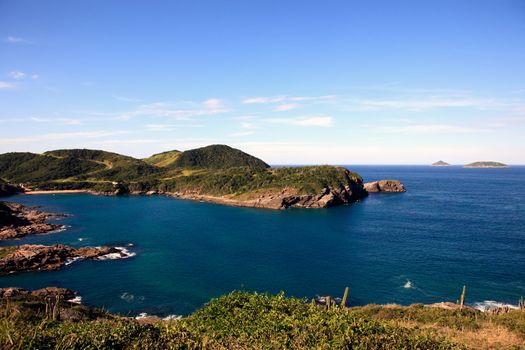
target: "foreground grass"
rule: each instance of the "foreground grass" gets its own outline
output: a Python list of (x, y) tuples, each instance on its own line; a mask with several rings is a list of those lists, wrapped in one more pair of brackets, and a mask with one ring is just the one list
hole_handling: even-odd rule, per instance
[[(391, 307), (369, 306), (344, 310), (337, 308), (327, 310), (295, 298), (288, 298), (281, 294), (276, 296), (235, 292), (213, 300), (193, 314), (180, 320), (139, 322), (129, 319), (117, 317), (101, 312), (94, 312), (82, 306), (69, 306), (65, 313), (76, 316), (66, 321), (50, 321), (45, 319), (43, 309), (38, 300), (26, 301), (3, 299), (0, 311), (0, 348), (38, 349), (206, 349), (277, 349), (284, 348), (303, 349), (307, 348), (322, 349), (437, 349), (490, 348), (519, 348), (523, 345), (525, 312), (517, 312), (499, 316), (491, 316), (470, 312), (433, 309), (419, 306), (408, 307)], [(514, 343), (496, 344), (470, 342), (469, 337), (475, 337), (489, 322), (515, 337)]]

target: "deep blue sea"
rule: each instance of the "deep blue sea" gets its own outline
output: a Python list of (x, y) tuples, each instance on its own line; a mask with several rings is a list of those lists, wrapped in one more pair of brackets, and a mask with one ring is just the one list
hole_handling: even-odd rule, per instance
[(525, 295), (525, 166), (505, 169), (466, 169), (458, 167), (400, 166), (349, 166), (367, 181), (392, 178), (401, 180), (409, 191), (403, 194), (374, 194), (357, 204), (327, 209), (296, 209), (281, 211), (233, 207), (168, 198), (139, 196), (108, 197), (79, 194), (16, 196), (7, 200), (37, 206), (46, 211), (67, 213), (73, 215), (60, 221), (70, 226), (65, 232), (28, 237), (16, 242), (1, 242), (2, 245), (29, 243), (53, 244), (60, 243), (76, 246), (123, 246), (130, 243), (136, 256), (125, 260), (77, 262), (59, 271), (26, 273), (0, 277), (0, 287), (17, 286), (33, 289), (53, 285), (77, 290), (87, 305), (105, 307), (110, 311), (133, 315), (143, 312), (160, 315), (187, 314), (200, 307), (211, 298), (236, 290), (284, 292), (288, 295), (311, 298), (317, 294), (340, 296), (346, 285), (350, 287), (350, 305), (360, 305), (370, 303), (426, 303), (458, 299), (463, 285), (467, 285), (467, 304), (491, 300), (515, 304), (520, 296)]

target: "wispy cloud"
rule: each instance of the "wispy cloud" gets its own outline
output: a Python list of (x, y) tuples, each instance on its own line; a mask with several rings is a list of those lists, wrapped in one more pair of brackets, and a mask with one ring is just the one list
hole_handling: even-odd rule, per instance
[(21, 143), (32, 143), (42, 141), (52, 141), (72, 139), (76, 140), (96, 138), (100, 138), (122, 134), (128, 133), (128, 131), (116, 131), (98, 130), (93, 131), (75, 132), (53, 133), (36, 135), (17, 137), (8, 138), (4, 138), (0, 139), (0, 145), (11, 145)]
[(286, 104), (282, 104), (275, 107), (275, 110), (278, 111), (287, 111), (297, 109), (303, 106), (299, 105), (301, 104), (293, 103), (288, 103)]
[(442, 108), (469, 108), (484, 109), (501, 107), (507, 104), (495, 99), (487, 99), (463, 97), (451, 97), (429, 96), (422, 96), (416, 99), (372, 99), (350, 100), (348, 104), (350, 109), (365, 110), (379, 110), (398, 109), (412, 111), (419, 111)]
[(241, 124), (241, 128), (246, 129), (255, 129), (256, 127), (253, 123), (249, 122), (242, 122)]
[(5, 37), (3, 41), (7, 43), (14, 44), (18, 44), (27, 43), (29, 42), (25, 39), (20, 37), (11, 36), (7, 36), (9, 37)]
[(3, 81), (0, 81), (0, 89), (12, 89), (16, 87), (16, 85), (15, 84)]
[(174, 131), (178, 129), (185, 128), (197, 128), (204, 127), (204, 125), (202, 124), (150, 124), (146, 124), (145, 126), (148, 130), (153, 131)]
[(262, 97), (252, 97), (243, 99), (242, 102), (244, 104), (262, 104), (283, 103), (295, 102), (310, 101), (319, 101), (330, 100), (336, 97), (332, 95), (324, 95), (322, 96), (284, 96)]
[(35, 122), (42, 123), (56, 123), (66, 125), (81, 125), (82, 123), (81, 121), (77, 119), (63, 118), (49, 118), (31, 117), (30, 119)]
[[(178, 120), (190, 120), (194, 117), (215, 115), (229, 112), (230, 110), (226, 108), (207, 105), (205, 100), (203, 104), (204, 106), (200, 108), (185, 108), (187, 109), (174, 108), (169, 104), (160, 102), (140, 105), (137, 110), (120, 114), (116, 119), (123, 120), (128, 120), (133, 117), (138, 116), (168, 117)], [(212, 102), (211, 105), (215, 104), (217, 102)]]
[(330, 116), (317, 116), (315, 117), (310, 117), (288, 118), (274, 118), (264, 119), (268, 122), (282, 124), (297, 126), (306, 127), (330, 127), (334, 126), (334, 119)]
[(430, 133), (434, 134), (439, 133), (475, 133), (491, 131), (488, 128), (450, 124), (412, 124), (410, 125), (382, 126), (372, 126), (374, 125), (362, 126), (375, 130), (373, 131), (388, 133), (416, 133), (414, 134)]
[(27, 74), (21, 71), (13, 70), (15, 71), (10, 71), (8, 74), (9, 77), (16, 80), (21, 80), (26, 78), (27, 76)]
[(222, 106), (223, 106), (224, 102), (222, 99), (215, 98), (211, 98), (203, 102), (204, 105), (209, 108), (218, 108)]
[(134, 98), (125, 96), (114, 95), (113, 98), (119, 101), (128, 102), (139, 102), (142, 100)]

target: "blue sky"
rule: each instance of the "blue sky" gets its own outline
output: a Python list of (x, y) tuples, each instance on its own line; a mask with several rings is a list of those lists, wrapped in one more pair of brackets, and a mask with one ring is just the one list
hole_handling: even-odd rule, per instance
[(0, 0), (0, 152), (21, 151), (41, 152), (58, 148), (92, 148), (109, 150), (140, 157), (172, 149), (182, 150), (217, 143), (238, 147), (273, 164), (425, 164), (441, 159), (458, 164), (479, 160), (493, 160), (525, 165), (525, 0), (498, 0), (270, 1), (105, 1), (51, 1)]

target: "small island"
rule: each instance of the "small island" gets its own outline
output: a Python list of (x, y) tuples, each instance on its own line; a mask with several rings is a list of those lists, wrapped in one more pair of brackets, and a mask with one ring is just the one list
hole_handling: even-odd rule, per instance
[(432, 166), (450, 166), (450, 164), (441, 160), (440, 160), (436, 162), (431, 165)]
[(464, 164), (464, 168), (508, 168), (509, 166), (503, 163), (491, 161), (479, 161), (477, 162), (472, 163), (465, 165)]

